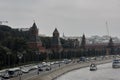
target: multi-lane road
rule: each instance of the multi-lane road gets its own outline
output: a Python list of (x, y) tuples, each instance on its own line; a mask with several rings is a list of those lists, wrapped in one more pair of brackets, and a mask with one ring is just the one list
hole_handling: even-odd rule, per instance
[(94, 71), (90, 71), (89, 68), (89, 67), (81, 69), (80, 69), (73, 71), (61, 76), (55, 80), (120, 80), (120, 74), (119, 76), (120, 72), (120, 68), (114, 69), (112, 67), (112, 63), (108, 63), (106, 64), (98, 65), (97, 68), (98, 66), (98, 70)]
[[(47, 74), (54, 70), (59, 69), (57, 68), (62, 67), (66, 65), (67, 64), (62, 63), (61, 62), (59, 67), (59, 64), (57, 64), (51, 65), (51, 70), (47, 71), (46, 70), (45, 71), (46, 67), (41, 68), (44, 70), (42, 71), (40, 71), (38, 75), (38, 69), (32, 70), (27, 73), (23, 73), (21, 76), (21, 80), (27, 80), (33, 77), (38, 77), (36, 76)], [(18, 77), (14, 77), (9, 80), (19, 80), (20, 76), (16, 76)]]
[[(68, 64), (66, 64), (63, 62), (60, 63), (60, 66), (59, 63), (53, 64), (51, 65), (51, 70), (48, 71), (45, 70), (46, 67), (43, 67), (43, 71), (39, 72), (39, 74), (38, 74), (38, 69), (35, 69), (28, 72), (28, 73), (24, 73), (21, 75), (21, 80), (29, 80), (30, 78), (35, 77), (42, 75), (48, 74), (55, 70), (59, 69), (61, 67), (68, 65)], [(70, 77), (68, 76), (66, 77), (65, 79), (61, 79), (60, 77), (58, 80), (75, 80), (76, 79), (76, 80), (78, 80), (78, 78), (77, 77), (75, 79), (70, 79), (69, 78), (67, 79), (67, 77)], [(20, 80), (20, 76), (14, 77), (13, 78), (10, 78), (10, 80)], [(88, 76), (86, 73), (92, 74), (90, 73), (90, 71), (88, 70), (88, 68), (85, 68), (86, 71), (83, 71), (86, 74), (86, 76)], [(98, 70), (96, 72), (99, 72), (100, 69), (102, 71), (104, 68), (101, 68), (100, 66), (98, 66)], [(74, 65), (74, 63), (73, 62), (75, 61), (75, 62), (79, 62), (77, 60), (72, 61), (69, 64), (73, 64)], [(102, 60), (103, 58), (99, 57), (96, 58), (97, 60)], [(93, 60), (94, 61), (94, 58), (89, 59), (91, 61)], [(81, 79), (81, 80), (86, 80), (86, 79)], [(84, 69), (80, 69), (80, 70), (84, 70)], [(78, 73), (78, 77), (80, 73)], [(108, 57), (104, 59), (107, 59)], [(80, 71), (82, 75), (82, 72)], [(89, 80), (88, 78), (87, 80)], [(79, 71), (79, 70), (76, 70)], [(110, 58), (110, 57), (109, 57)], [(64, 60), (63, 60), (64, 61)], [(78, 63), (79, 64), (79, 63)], [(110, 64), (109, 64), (110, 65)], [(99, 68), (100, 67), (100, 68)], [(73, 73), (74, 73), (74, 72)], [(94, 73), (93, 73), (94, 74)], [(76, 75), (77, 76), (77, 75)], [(80, 80), (80, 79), (79, 79)], [(91, 79), (90, 79), (91, 80)], [(92, 80), (93, 80), (93, 79)]]

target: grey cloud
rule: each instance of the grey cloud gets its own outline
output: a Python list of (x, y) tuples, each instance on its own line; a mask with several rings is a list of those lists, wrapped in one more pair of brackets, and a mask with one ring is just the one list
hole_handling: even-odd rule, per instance
[(9, 20), (9, 23), (7, 23), (13, 27), (29, 27), (32, 25), (33, 19), (35, 19), (40, 31), (40, 33), (44, 34), (51, 35), (52, 31), (54, 30), (55, 26), (58, 27), (59, 32), (62, 34), (63, 32), (68, 35), (75, 35), (80, 36), (84, 33), (89, 36), (92, 35), (106, 35), (105, 21), (107, 20), (109, 22), (109, 26), (111, 34), (111, 35), (120, 37), (119, 29), (120, 25), (120, 1), (118, 0), (0, 0), (0, 9), (1, 11), (0, 16), (0, 20), (5, 19)]

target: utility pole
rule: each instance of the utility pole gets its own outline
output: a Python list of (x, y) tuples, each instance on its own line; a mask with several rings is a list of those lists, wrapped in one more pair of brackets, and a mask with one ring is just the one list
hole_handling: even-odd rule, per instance
[(107, 21), (106, 20), (106, 24), (107, 34), (110, 38), (109, 29)]

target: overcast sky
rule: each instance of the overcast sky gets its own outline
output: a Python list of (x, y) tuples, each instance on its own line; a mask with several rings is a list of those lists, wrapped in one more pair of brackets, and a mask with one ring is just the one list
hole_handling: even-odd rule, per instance
[(43, 34), (51, 36), (54, 29), (56, 27), (60, 33), (61, 37), (63, 33), (67, 36), (80, 36), (84, 33), (87, 36), (98, 35), (102, 36), (103, 35), (107, 35), (106, 24), (105, 24), (107, 20), (108, 24), (109, 30), (111, 36), (116, 36), (120, 37), (120, 0), (0, 0), (0, 20), (7, 20), (8, 22), (7, 26), (8, 25), (14, 28), (28, 28), (32, 26), (33, 22), (34, 19), (39, 29), (39, 34)]

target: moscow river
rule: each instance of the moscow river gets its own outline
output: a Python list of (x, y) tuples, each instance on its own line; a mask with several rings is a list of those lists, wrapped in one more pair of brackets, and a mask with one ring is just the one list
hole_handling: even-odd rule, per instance
[(56, 80), (120, 80), (120, 68), (116, 69), (113, 69), (112, 67), (112, 63), (109, 63), (100, 65), (97, 66), (98, 70), (94, 71), (90, 71), (89, 68), (89, 67), (76, 70), (69, 72), (57, 78)]

